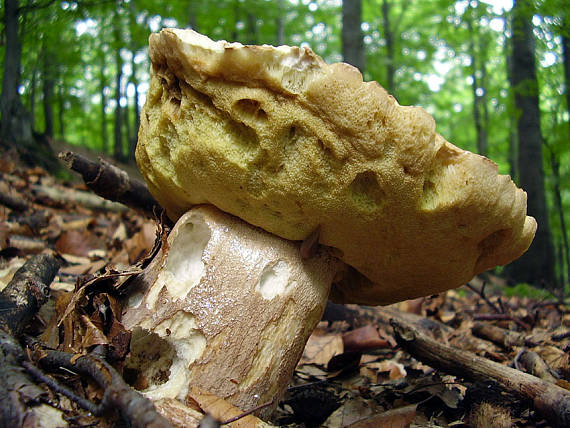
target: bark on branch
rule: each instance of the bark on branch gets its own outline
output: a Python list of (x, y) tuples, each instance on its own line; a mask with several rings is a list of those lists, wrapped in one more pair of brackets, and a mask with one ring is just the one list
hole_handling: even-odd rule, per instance
[(68, 168), (81, 174), (85, 183), (89, 189), (98, 195), (108, 200), (119, 202), (138, 211), (145, 216), (152, 218), (156, 216), (162, 209), (148, 190), (147, 186), (142, 182), (138, 180), (130, 178), (126, 172), (111, 164), (102, 159), (97, 163), (90, 160), (74, 152), (64, 152), (59, 154), (59, 158), (65, 163)]
[(553, 384), (544, 381), (536, 377), (486, 359), (469, 352), (460, 350), (443, 344), (421, 333), (415, 328), (401, 320), (393, 319), (391, 323), (395, 332), (396, 339), (400, 345), (415, 358), (433, 367), (464, 378), (476, 380), (492, 380), (506, 390), (532, 402), (535, 409), (555, 426), (560, 427), (570, 426), (570, 391)]
[(96, 413), (101, 414), (114, 409), (118, 409), (126, 421), (133, 427), (164, 428), (172, 428), (171, 423), (158, 413), (151, 401), (130, 387), (116, 370), (100, 356), (94, 354), (78, 355), (59, 351), (43, 349), (38, 342), (29, 343), (40, 355), (39, 362), (43, 367), (53, 370), (65, 368), (80, 374), (90, 376), (104, 391), (103, 398)]
[(0, 293), (0, 328), (15, 337), (17, 337), (22, 333), (23, 329), (46, 301), (49, 295), (49, 285), (53, 280), (59, 268), (59, 262), (54, 256), (46, 254), (42, 254), (33, 257), (26, 262), (14, 275), (11, 281)]

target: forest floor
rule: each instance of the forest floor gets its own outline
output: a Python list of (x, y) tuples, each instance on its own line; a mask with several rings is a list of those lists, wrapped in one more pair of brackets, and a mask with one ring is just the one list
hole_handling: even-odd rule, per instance
[[(460, 289), (383, 308), (329, 305), (321, 322), (309, 340), (286, 395), (269, 422), (282, 426), (369, 427), (446, 426), (562, 426), (570, 386), (570, 308), (567, 301), (537, 291), (533, 297), (513, 295), (499, 277), (486, 274)], [(77, 301), (76, 309), (86, 335), (76, 335), (66, 323), (58, 323), (70, 302), (82, 287), (140, 265), (156, 242), (157, 224), (122, 205), (104, 200), (88, 191), (83, 183), (62, 181), (40, 169), (22, 169), (7, 160), (0, 160), (0, 194), (11, 196), (0, 208), (0, 290), (9, 283), (17, 269), (36, 254), (55, 253), (62, 264), (50, 287), (50, 299), (38, 312), (26, 330), (28, 334), (39, 338), (49, 347), (63, 347), (78, 353), (98, 344), (113, 344), (117, 356), (115, 366), (128, 351), (128, 340), (121, 340), (121, 328), (102, 331), (100, 310), (88, 311), (89, 306)], [(49, 394), (48, 403), (62, 413), (62, 419), (72, 426), (108, 425), (104, 418), (96, 418), (71, 400), (39, 383)], [(56, 380), (71, 387), (78, 395), (94, 401), (101, 399), (102, 391), (83, 377), (59, 371)], [(105, 298), (107, 307), (113, 307), (118, 300), (113, 287), (91, 287), (90, 299)], [(222, 419), (219, 399), (216, 405), (196, 399), (196, 409)], [(251, 426), (253, 419), (243, 418), (229, 426)], [(518, 373), (531, 373), (518, 379)]]

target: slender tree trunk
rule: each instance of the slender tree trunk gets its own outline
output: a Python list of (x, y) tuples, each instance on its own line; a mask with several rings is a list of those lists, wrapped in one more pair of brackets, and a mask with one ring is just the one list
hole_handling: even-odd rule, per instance
[[(488, 114), (486, 106), (486, 101), (485, 72), (486, 74), (485, 60), (482, 54), (483, 47), (480, 42), (476, 48), (477, 35), (473, 27), (473, 21), (474, 17), (471, 15), (467, 15), (466, 20), (469, 31), (470, 38), (469, 45), (469, 53), (471, 58), (473, 106), (473, 115), (476, 134), (477, 149), (478, 153), (484, 156), (488, 155), (487, 125), (486, 118)], [(471, 12), (474, 13), (474, 8), (469, 6)], [(481, 79), (478, 78), (479, 73), (481, 73)], [(478, 60), (480, 55), (481, 62)]]
[[(513, 105), (514, 103), (514, 90), (515, 86), (513, 74), (512, 40), (506, 40), (504, 47), (504, 53), (506, 60), (506, 72), (511, 90), (509, 94), (509, 98), (508, 109), (509, 113), (508, 117), (509, 135), (509, 149), (508, 158), (510, 170), (509, 173), (514, 182), (519, 183), (518, 160), (518, 139), (516, 123), (516, 110)], [(505, 24), (508, 25), (508, 20)]]
[(119, 20), (118, 12), (116, 12), (115, 18), (113, 23), (114, 27), (114, 33), (116, 45), (115, 61), (116, 65), (115, 88), (115, 110), (114, 133), (114, 142), (113, 157), (119, 161), (123, 161), (124, 157), (123, 152), (122, 123), (123, 125), (122, 115), (123, 113), (121, 105), (122, 87), (122, 70), (123, 64), (120, 52), (121, 40), (121, 30)]
[(395, 94), (395, 88), (394, 77), (395, 73), (394, 54), (394, 46), (393, 29), (391, 28), (390, 11), (390, 4), (388, 0), (383, 0), (382, 7), (383, 22), (384, 38), (386, 42), (386, 55), (385, 59), (386, 67), (386, 89), (391, 94)]
[(255, 45), (259, 43), (259, 34), (256, 15), (253, 13), (248, 13), (246, 21), (247, 21), (247, 43)]
[(134, 162), (135, 158), (135, 152), (138, 136), (138, 132), (140, 124), (139, 92), (138, 91), (138, 80), (136, 76), (136, 72), (137, 66), (135, 62), (136, 49), (132, 48), (132, 56), (131, 65), (132, 73), (130, 77), (130, 83), (133, 85), (134, 91), (132, 103), (133, 105), (133, 129), (129, 139), (129, 160)]
[[(133, 138), (132, 134), (130, 112), (130, 107), (128, 98), (126, 88), (123, 94), (123, 98), (127, 101), (125, 105), (122, 110), (122, 115), (123, 113), (122, 119), (124, 123), (123, 124), (125, 131), (125, 136), (126, 142), (128, 147), (127, 160), (131, 160), (132, 137)], [(133, 158), (134, 160), (134, 155)]]
[(54, 114), (53, 110), (54, 96), (54, 85), (55, 87), (53, 64), (50, 53), (47, 48), (45, 42), (42, 51), (42, 72), (43, 80), (42, 84), (43, 100), (44, 121), (45, 123), (44, 134), (46, 137), (53, 138), (54, 134)]
[(363, 40), (361, 28), (362, 5), (361, 0), (344, 0), (342, 10), (342, 49), (344, 61), (356, 67), (362, 72), (364, 72), (365, 66), (365, 60)]
[(29, 106), (30, 110), (31, 126), (33, 130), (35, 127), (35, 112), (36, 100), (37, 80), (38, 71), (37, 67), (34, 67), (32, 74), (30, 93), (30, 99)]
[[(563, 59), (564, 68), (565, 84), (565, 88), (568, 114), (570, 115), (570, 35), (564, 32), (563, 31), (562, 37)], [(563, 23), (563, 28), (569, 27), (568, 22), (570, 19), (568, 16)]]
[(116, 61), (118, 68), (115, 80), (116, 89), (115, 90), (115, 103), (114, 126), (114, 143), (113, 156), (116, 160), (121, 161), (123, 160), (122, 118), (123, 110), (120, 103), (121, 99), (121, 91), (122, 71), (120, 71), (122, 67), (122, 63), (119, 52), (116, 56)]
[(188, 4), (188, 27), (196, 31), (199, 31), (197, 21), (197, 19), (198, 1), (194, 0), (195, 1), (189, 1)]
[(4, 0), (4, 31), (5, 49), (3, 66), (2, 93), (0, 99), (0, 136), (4, 145), (9, 146), (15, 144), (19, 145), (21, 144), (30, 145), (32, 140), (32, 133), (30, 116), (25, 110), (21, 102), (18, 89), (20, 83), (21, 63), (21, 45), (19, 33), (19, 0)]
[(283, 17), (284, 13), (283, 6), (283, 0), (278, 0), (277, 3), (278, 12), (278, 16), (276, 20), (276, 46), (279, 46), (284, 44), (284, 22)]
[(518, 158), (520, 177), (520, 184), (528, 195), (528, 213), (535, 217), (539, 226), (534, 240), (529, 250), (520, 258), (511, 264), (507, 272), (515, 281), (532, 283), (537, 285), (550, 286), (554, 285), (555, 278), (554, 271), (554, 251), (551, 239), (545, 192), (542, 147), (542, 137), (540, 127), (540, 116), (532, 23), (533, 11), (532, 0), (515, 0), (513, 10), (513, 79), (515, 95), (515, 103), (520, 113), (518, 120), (519, 150)]
[(65, 140), (65, 123), (64, 119), (65, 105), (65, 87), (64, 82), (62, 77), (59, 83), (58, 88), (58, 119), (59, 131), (58, 135), (61, 140)]
[(107, 131), (107, 113), (105, 110), (107, 107), (107, 96), (105, 93), (105, 88), (106, 84), (105, 79), (104, 64), (101, 68), (101, 72), (99, 76), (99, 92), (101, 95), (101, 150), (104, 154), (109, 152), (109, 135)]
[(13, 105), (19, 100), (18, 89), (20, 78), (21, 56), (21, 46), (19, 34), (19, 25), (18, 21), (19, 17), (19, 0), (4, 0), (4, 26), (5, 44), (4, 67), (1, 102), (1, 129), (2, 137), (6, 139), (12, 139), (10, 121)]
[[(481, 86), (483, 89), (483, 93), (481, 97), (482, 116), (482, 120), (483, 124), (481, 132), (481, 153), (487, 156), (489, 149), (488, 135), (489, 125), (489, 115), (487, 97), (487, 70), (486, 68), (487, 56), (483, 55), (482, 59), (481, 70)], [(481, 48), (485, 49), (484, 47)]]
[(239, 0), (234, 0), (233, 5), (233, 14), (234, 20), (231, 35), (231, 41), (237, 41), (239, 36), (238, 31), (237, 25), (239, 21), (240, 17), (240, 5)]
[[(560, 267), (561, 265), (560, 273), (561, 279), (560, 283), (564, 284), (564, 277), (566, 274), (566, 280), (570, 280), (570, 248), (563, 207), (561, 187), (560, 184), (561, 180), (560, 167), (560, 162), (554, 150), (550, 150), (550, 162), (552, 167), (554, 182), (553, 190), (554, 196), (554, 204), (559, 218), (562, 237), (562, 247), (560, 251)], [(563, 271), (566, 267), (566, 272)]]

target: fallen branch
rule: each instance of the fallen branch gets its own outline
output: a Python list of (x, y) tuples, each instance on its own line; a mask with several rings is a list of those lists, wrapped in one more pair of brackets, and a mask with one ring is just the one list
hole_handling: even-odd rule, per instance
[(24, 328), (37, 312), (42, 305), (46, 302), (49, 295), (49, 285), (53, 280), (59, 268), (59, 262), (53, 255), (42, 254), (33, 257), (26, 262), (14, 275), (11, 281), (0, 293), (0, 328), (9, 334), (15, 337), (19, 336), (22, 332)]
[(30, 405), (38, 404), (46, 392), (33, 382), (20, 363), (27, 357), (17, 340), (6, 332), (0, 329), (0, 379), (2, 379), (2, 386), (0, 389), (0, 421), (2, 421), (2, 426), (7, 426), (19, 427), (24, 426), (24, 419), (33, 420), (33, 417), (35, 409)]
[(54, 256), (44, 254), (36, 256), (27, 261), (14, 275), (11, 281), (0, 293), (0, 377), (4, 385), (0, 389), (0, 418), (6, 426), (23, 426), (25, 421), (40, 418), (36, 413), (38, 405), (46, 394), (44, 390), (34, 383), (22, 365), (28, 357), (15, 338), (20, 335), (28, 323), (46, 301), (49, 294), (49, 286), (59, 268), (59, 263)]
[(518, 318), (504, 313), (498, 314), (475, 314), (473, 317), (474, 320), (479, 321), (513, 321), (521, 327), (526, 330), (531, 330), (532, 328), (531, 326)]
[(487, 297), (485, 293), (486, 281), (483, 281), (483, 283), (481, 287), (481, 291), (474, 286), (469, 283), (465, 284), (467, 288), (468, 288), (474, 292), (478, 295), (487, 303), (489, 307), (493, 309), (496, 313), (501, 313), (505, 311), (501, 310), (503, 309), (498, 307), (492, 302)]
[(519, 358), (521, 365), (525, 368), (527, 372), (545, 381), (553, 384), (557, 382), (557, 378), (553, 375), (551, 369), (541, 357), (535, 352), (526, 350), (521, 354)]
[(96, 414), (100, 415), (115, 409), (119, 410), (124, 419), (133, 427), (166, 428), (172, 427), (169, 421), (158, 413), (151, 401), (130, 387), (116, 370), (100, 356), (93, 353), (85, 355), (74, 354), (53, 350), (45, 349), (36, 341), (29, 341), (28, 345), (39, 355), (38, 363), (45, 368), (52, 370), (67, 369), (79, 374), (90, 376), (100, 386), (104, 392), (101, 402), (96, 408)]
[(59, 154), (59, 158), (65, 163), (68, 168), (81, 174), (85, 183), (89, 189), (98, 195), (108, 200), (119, 202), (138, 211), (148, 217), (153, 218), (162, 210), (160, 206), (149, 192), (147, 187), (142, 181), (130, 178), (126, 172), (111, 164), (102, 159), (97, 163), (73, 152), (64, 152)]
[(525, 345), (525, 339), (521, 333), (508, 330), (486, 323), (480, 323), (478, 322), (473, 325), (472, 330), (474, 335), (480, 338), (486, 339), (506, 349), (512, 349), (513, 347)]
[(116, 202), (112, 202), (90, 192), (70, 189), (66, 189), (42, 185), (33, 185), (31, 190), (38, 195), (36, 199), (41, 203), (48, 205), (53, 205), (54, 202), (61, 205), (63, 203), (75, 203), (87, 208), (94, 210), (102, 210), (116, 212), (120, 212), (128, 210), (125, 206)]
[(0, 191), (0, 205), (7, 207), (15, 211), (23, 212), (29, 209), (30, 205), (28, 202), (23, 199), (16, 197), (17, 196), (10, 195), (4, 192)]
[(488, 381), (492, 380), (506, 390), (521, 397), (532, 401), (535, 409), (555, 426), (562, 427), (570, 426), (570, 391), (544, 381), (536, 377), (502, 365), (468, 352), (445, 345), (429, 337), (407, 323), (400, 320), (393, 319), (391, 323), (394, 329), (396, 339), (400, 345), (415, 358), (436, 368), (463, 378)]

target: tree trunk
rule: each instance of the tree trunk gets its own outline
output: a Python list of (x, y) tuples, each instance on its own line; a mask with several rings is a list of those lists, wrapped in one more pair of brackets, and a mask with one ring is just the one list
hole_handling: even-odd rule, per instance
[(114, 144), (113, 157), (118, 161), (123, 161), (124, 157), (123, 152), (122, 123), (122, 108), (120, 103), (122, 94), (121, 88), (122, 78), (122, 70), (123, 64), (120, 52), (121, 40), (121, 30), (119, 20), (118, 12), (115, 12), (113, 26), (116, 45), (115, 47), (116, 51), (115, 56), (116, 67), (115, 86), (115, 110), (114, 133)]
[(545, 286), (552, 286), (555, 280), (554, 269), (554, 252), (551, 238), (545, 194), (542, 147), (542, 137), (540, 127), (540, 116), (532, 23), (533, 11), (532, 0), (515, 0), (513, 10), (513, 79), (515, 98), (515, 104), (520, 113), (518, 120), (519, 152), (518, 159), (521, 186), (528, 193), (528, 213), (536, 218), (539, 226), (534, 240), (529, 250), (520, 258), (511, 264), (507, 270), (511, 278), (518, 282), (525, 282)]
[(246, 21), (247, 21), (247, 43), (254, 45), (259, 43), (259, 34), (256, 15), (253, 13), (248, 13)]
[(360, 0), (344, 0), (342, 10), (342, 50), (344, 61), (356, 67), (362, 72), (364, 72), (365, 64), (364, 48), (361, 27), (362, 4)]
[(64, 119), (65, 105), (65, 87), (63, 77), (62, 75), (58, 87), (58, 119), (59, 131), (58, 135), (61, 140), (65, 140), (65, 123)]
[[(487, 125), (486, 91), (484, 78), (486, 73), (485, 59), (481, 53), (483, 47), (479, 40), (478, 46), (476, 46), (477, 35), (473, 27), (474, 16), (468, 13), (465, 18), (469, 31), (470, 38), (469, 43), (469, 54), (471, 58), (472, 80), (473, 106), (473, 116), (476, 133), (477, 150), (480, 155), (487, 156), (488, 154)], [(470, 12), (474, 13), (474, 7), (469, 3)], [(481, 79), (478, 78), (479, 73), (481, 73)]]
[(36, 101), (37, 79), (38, 71), (37, 67), (34, 67), (32, 74), (30, 93), (30, 97), (29, 106), (30, 110), (31, 126), (33, 130), (35, 127), (35, 111)]
[(45, 42), (42, 49), (42, 74), (43, 80), (42, 84), (43, 100), (44, 121), (45, 123), (44, 134), (46, 137), (53, 138), (54, 134), (54, 114), (53, 110), (54, 96), (54, 87), (55, 85), (53, 73), (53, 65), (51, 56)]
[(48, 141), (40, 136), (34, 139), (31, 114), (27, 111), (22, 103), (18, 90), (20, 82), (22, 48), (19, 35), (19, 20), (20, 9), (18, 0), (4, 0), (3, 20), (4, 26), (4, 51), (2, 93), (0, 97), (0, 147), (7, 149), (14, 149), (19, 155), (22, 161), (31, 165), (38, 165), (51, 170), (58, 168), (57, 161), (50, 146)]
[(197, 19), (198, 1), (193, 0), (195, 1), (192, 1), (188, 2), (188, 27), (196, 31), (199, 31), (197, 21)]
[(122, 161), (123, 159), (122, 117), (122, 108), (120, 103), (121, 99), (121, 89), (122, 71), (120, 71), (122, 67), (122, 62), (120, 58), (120, 54), (118, 52), (116, 56), (116, 61), (118, 66), (118, 70), (116, 76), (115, 82), (116, 86), (115, 99), (114, 131), (114, 142), (113, 157), (118, 161)]
[(2, 92), (0, 100), (0, 111), (1, 115), (0, 124), (0, 135), (5, 146), (18, 145), (24, 144), (29, 145), (32, 139), (31, 117), (25, 110), (21, 102), (18, 89), (20, 83), (21, 63), (21, 45), (19, 33), (19, 0), (4, 0), (4, 34), (5, 42), (4, 67), (2, 86)]
[(284, 45), (284, 22), (283, 17), (284, 13), (283, 6), (283, 0), (278, 0), (277, 3), (278, 15), (276, 19), (276, 46)]
[[(511, 88), (511, 93), (509, 94), (508, 109), (509, 113), (508, 117), (509, 135), (509, 151), (508, 155), (509, 167), (509, 172), (511, 177), (515, 183), (519, 184), (518, 161), (518, 140), (517, 129), (515, 124), (516, 120), (516, 111), (513, 105), (514, 103), (514, 98), (513, 89), (515, 86), (513, 74), (512, 42), (512, 40), (507, 39), (504, 46), (504, 53), (506, 61), (506, 70), (509, 84)], [(508, 21), (504, 24), (508, 25)]]
[(395, 73), (394, 58), (394, 50), (393, 29), (391, 28), (390, 15), (390, 4), (388, 0), (383, 0), (382, 7), (383, 22), (384, 38), (386, 42), (386, 56), (385, 60), (386, 64), (386, 88), (389, 93), (395, 95), (395, 90), (394, 77)]
[[(562, 36), (563, 59), (564, 69), (565, 83), (565, 87), (567, 106), (567, 110), (570, 116), (570, 36), (567, 32), (563, 31)], [(563, 28), (567, 28), (570, 17), (566, 17), (563, 22)]]
[(566, 225), (562, 199), (562, 193), (560, 184), (561, 180), (560, 167), (560, 162), (554, 150), (550, 150), (550, 161), (552, 169), (554, 182), (553, 190), (554, 196), (554, 204), (559, 218), (562, 238), (562, 245), (560, 249), (560, 284), (564, 284), (566, 275), (566, 281), (570, 280), (570, 247)]
[(130, 83), (134, 86), (133, 102), (132, 100), (133, 108), (133, 127), (132, 134), (129, 139), (129, 160), (134, 162), (135, 158), (135, 152), (138, 136), (138, 132), (140, 124), (139, 92), (138, 91), (138, 80), (136, 76), (136, 65), (135, 61), (136, 49), (133, 48), (132, 52), (132, 56), (131, 65), (132, 73), (130, 77)]

